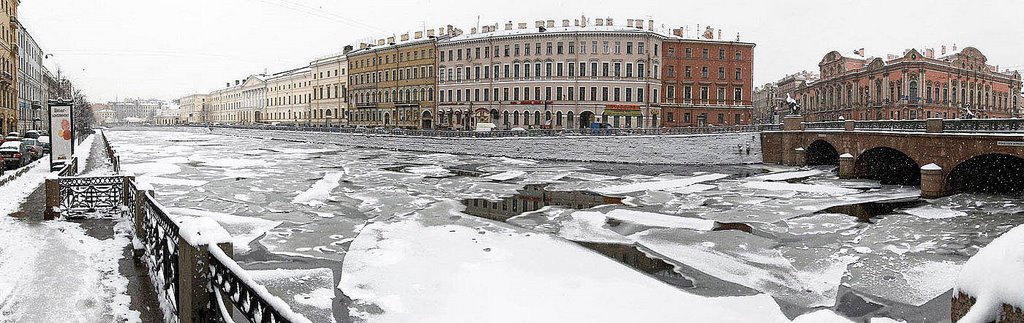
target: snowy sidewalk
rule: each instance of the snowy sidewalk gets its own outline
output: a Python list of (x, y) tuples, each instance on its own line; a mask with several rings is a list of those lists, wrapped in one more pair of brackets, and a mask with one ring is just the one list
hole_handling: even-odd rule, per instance
[[(124, 221), (89, 221), (80, 224), (63, 220), (40, 222), (43, 200), (42, 185), (49, 172), (48, 163), (40, 162), (30, 166), (30, 170), (21, 177), (0, 187), (0, 196), (5, 197), (0, 204), (0, 322), (140, 322), (140, 313), (129, 308), (131, 301), (127, 293), (130, 280), (119, 273), (119, 265), (126, 247), (130, 246), (129, 233), (130, 222)], [(109, 166), (102, 162), (102, 149), (92, 149), (101, 144), (90, 137), (82, 142), (77, 153), (83, 174), (109, 174)], [(24, 217), (20, 219), (11, 217), (15, 211)]]

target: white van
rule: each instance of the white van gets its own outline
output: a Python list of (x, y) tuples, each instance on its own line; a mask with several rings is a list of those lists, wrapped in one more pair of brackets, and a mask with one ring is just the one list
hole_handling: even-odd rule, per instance
[(486, 132), (493, 131), (498, 126), (493, 123), (478, 123), (477, 122), (475, 131), (480, 132)]

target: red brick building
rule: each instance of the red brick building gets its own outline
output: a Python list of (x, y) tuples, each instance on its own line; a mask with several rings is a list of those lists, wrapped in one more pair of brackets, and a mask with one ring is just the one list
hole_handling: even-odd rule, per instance
[(846, 57), (836, 51), (826, 54), (819, 64), (821, 79), (797, 90), (795, 96), (802, 108), (801, 112), (807, 121), (831, 121), (841, 118), (859, 120), (891, 120), (937, 118), (1008, 118), (1020, 115), (1021, 73), (1014, 71), (999, 71), (998, 67), (989, 65), (985, 56), (977, 48), (967, 47), (957, 52), (954, 46), (954, 51), (947, 55), (944, 48), (939, 57), (935, 57), (934, 50), (928, 49), (923, 53), (915, 49), (909, 49), (901, 56), (892, 56), (888, 59)]
[(663, 78), (661, 104), (664, 127), (678, 127), (716, 125), (748, 125), (752, 123), (752, 93), (753, 89), (752, 74), (753, 50), (755, 44), (736, 41), (672, 38), (665, 39), (662, 48), (663, 55), (662, 74)]

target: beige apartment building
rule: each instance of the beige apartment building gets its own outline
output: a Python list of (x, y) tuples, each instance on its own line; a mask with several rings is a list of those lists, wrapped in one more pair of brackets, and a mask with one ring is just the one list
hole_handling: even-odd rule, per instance
[(306, 66), (270, 75), (266, 82), (266, 99), (262, 122), (272, 124), (284, 124), (295, 125), (306, 124), (310, 123), (311, 86), (310, 67)]
[(500, 129), (521, 128), (588, 128), (592, 122), (603, 122), (626, 128), (657, 127), (660, 123), (659, 97), (662, 43), (666, 36), (653, 30), (653, 22), (640, 19), (627, 19), (623, 25), (616, 25), (612, 18), (598, 18), (592, 23), (586, 19), (563, 20), (557, 26), (554, 20), (536, 21), (531, 27), (524, 23), (486, 26), (438, 43), (438, 115), (436, 121), (439, 128), (472, 129), (477, 122), (494, 122)]
[(244, 80), (236, 80), (232, 83), (227, 83), (225, 88), (215, 90), (209, 94), (209, 100), (210, 118), (209, 122), (225, 124), (250, 124), (260, 122), (262, 108), (265, 104), (266, 90), (266, 75), (251, 75)]
[(208, 95), (206, 94), (192, 94), (178, 99), (179, 109), (179, 119), (181, 123), (196, 124), (207, 123), (207, 112), (206, 102)]
[(349, 85), (349, 102), (354, 105), (350, 112), (349, 124), (357, 126), (373, 126), (415, 128), (433, 128), (433, 116), (436, 115), (434, 98), (435, 90), (436, 43), (431, 30), (426, 37), (419, 31), (411, 37), (407, 33), (397, 40), (393, 37), (386, 40), (379, 40), (376, 45), (363, 44), (361, 49), (348, 53)]
[(349, 125), (349, 109), (347, 96), (348, 90), (348, 62), (346, 54), (351, 50), (352, 46), (346, 46), (346, 51), (314, 60), (310, 64), (308, 73), (311, 79), (310, 91), (311, 97), (310, 106), (311, 118), (310, 123), (322, 125)]

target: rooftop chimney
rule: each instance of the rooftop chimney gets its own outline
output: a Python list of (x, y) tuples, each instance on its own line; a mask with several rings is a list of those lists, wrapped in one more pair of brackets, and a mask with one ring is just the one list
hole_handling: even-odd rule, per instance
[(527, 29), (528, 24), (526, 23), (518, 23), (518, 29)]
[(227, 82), (226, 85), (226, 87), (231, 87), (231, 82)]
[(395, 41), (395, 37), (393, 36), (387, 38), (387, 43), (389, 44), (393, 44), (397, 43)]
[(595, 21), (595, 25), (598, 26), (604, 26), (604, 19), (602, 18), (596, 18)]
[(635, 27), (638, 29), (643, 29), (645, 20), (641, 19), (636, 19), (635, 22)]
[(411, 36), (407, 33), (400, 35), (401, 42), (402, 41), (408, 41), (410, 37)]
[(574, 26), (579, 27), (580, 27), (580, 20), (578, 19), (574, 19)]
[(505, 24), (505, 29), (503, 30), (512, 30), (513, 28), (513, 24), (510, 20), (509, 22)]
[(386, 44), (386, 40), (384, 39), (378, 39), (377, 44), (378, 46), (382, 46)]
[(351, 45), (346, 45), (345, 47), (344, 45), (343, 53), (347, 53), (352, 51), (353, 50), (353, 46)]
[(235, 80), (235, 85), (239, 85), (240, 84), (240, 80)]
[(477, 27), (471, 27), (471, 34), (476, 34), (477, 32)]
[(672, 34), (679, 37), (683, 37), (683, 29), (681, 28), (675, 28), (677, 29), (672, 29)]
[(535, 21), (535, 27), (540, 28), (540, 27), (544, 27), (544, 21), (542, 20), (539, 20)]
[(570, 27), (570, 21), (567, 19), (563, 19), (562, 22), (562, 27)]
[(434, 37), (435, 35), (435, 30), (433, 29), (428, 29), (427, 32), (427, 37)]
[(414, 34), (414, 38), (417, 39), (422, 39), (423, 37), (423, 32), (421, 31), (416, 31)]
[(606, 25), (609, 26), (614, 26), (613, 19), (614, 18), (609, 17), (607, 18), (606, 19)]
[(636, 20), (632, 19), (627, 19), (627, 27), (633, 27), (635, 26), (634, 21)]
[(648, 23), (648, 30), (653, 31), (654, 29), (654, 20), (649, 20)]
[(547, 20), (546, 23), (546, 27), (549, 28), (553, 28), (554, 26), (554, 20)]

